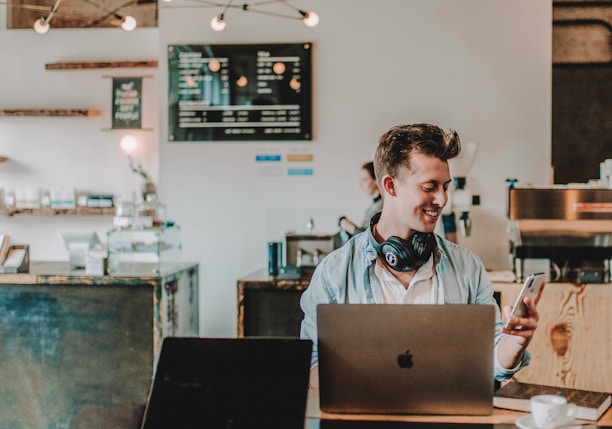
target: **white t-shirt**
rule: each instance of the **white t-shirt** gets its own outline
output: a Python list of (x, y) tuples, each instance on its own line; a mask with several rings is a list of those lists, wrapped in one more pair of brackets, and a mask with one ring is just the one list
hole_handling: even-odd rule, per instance
[(438, 284), (433, 267), (433, 254), (427, 262), (416, 271), (407, 289), (397, 280), (378, 258), (375, 263), (374, 272), (380, 283), (383, 295), (384, 302), (390, 304), (433, 304), (437, 303), (438, 291)]

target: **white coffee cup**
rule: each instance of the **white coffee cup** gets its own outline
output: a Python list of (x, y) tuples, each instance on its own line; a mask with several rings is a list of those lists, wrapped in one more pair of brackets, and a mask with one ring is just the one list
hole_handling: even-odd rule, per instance
[(565, 397), (554, 395), (535, 395), (530, 400), (530, 406), (531, 412), (534, 422), (538, 428), (542, 428), (549, 429), (563, 426), (572, 422), (577, 410), (576, 404), (568, 403)]

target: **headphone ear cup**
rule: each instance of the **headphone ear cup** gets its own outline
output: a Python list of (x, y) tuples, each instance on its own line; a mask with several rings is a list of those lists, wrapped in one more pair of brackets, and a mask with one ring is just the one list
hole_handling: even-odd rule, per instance
[[(396, 236), (392, 236), (380, 245), (380, 256), (385, 259), (385, 260), (390, 267), (398, 271), (408, 271), (411, 269), (409, 266), (413, 257), (411, 249), (407, 245), (405, 241)], [(407, 265), (408, 269), (406, 269)]]
[(423, 263), (428, 260), (436, 245), (434, 234), (428, 233), (416, 232), (412, 237), (411, 242), (411, 251), (413, 257), (415, 261), (423, 261)]
[(415, 270), (426, 263), (429, 259), (436, 245), (434, 234), (417, 232), (411, 238), (409, 243), (396, 236), (391, 236), (384, 242), (380, 246), (378, 250), (379, 254), (393, 270), (402, 272)]

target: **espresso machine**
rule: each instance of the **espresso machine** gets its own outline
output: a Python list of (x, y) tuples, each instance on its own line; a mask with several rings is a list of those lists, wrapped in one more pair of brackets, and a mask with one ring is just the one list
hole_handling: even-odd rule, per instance
[(288, 232), (285, 237), (286, 258), (287, 266), (298, 270), (302, 278), (310, 278), (316, 267), (326, 255), (342, 245), (339, 234), (323, 234), (309, 233), (299, 234), (301, 233)]
[(510, 255), (513, 269), (518, 281), (525, 277), (525, 263), (530, 259), (544, 259), (549, 261), (550, 281), (581, 283), (609, 283), (612, 258), (612, 189), (561, 185), (554, 185), (550, 187), (519, 187), (511, 182), (508, 191), (508, 224)]

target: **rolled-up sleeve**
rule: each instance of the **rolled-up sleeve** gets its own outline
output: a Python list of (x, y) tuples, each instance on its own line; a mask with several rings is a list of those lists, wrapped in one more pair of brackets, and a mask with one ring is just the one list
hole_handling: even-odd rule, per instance
[(317, 327), (317, 314), (316, 316), (317, 305), (321, 303), (330, 302), (329, 294), (326, 292), (324, 268), (326, 264), (323, 263), (315, 269), (309, 285), (302, 295), (300, 301), (300, 306), (304, 314), (304, 317), (301, 323), (300, 338), (305, 339), (312, 339), (313, 345), (311, 363), (311, 367), (318, 365)]

